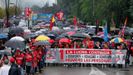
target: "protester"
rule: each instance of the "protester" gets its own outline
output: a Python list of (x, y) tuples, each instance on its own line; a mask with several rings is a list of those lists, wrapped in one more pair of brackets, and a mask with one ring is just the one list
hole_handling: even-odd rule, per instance
[(101, 49), (100, 42), (96, 42), (94, 49)]
[(24, 75), (24, 61), (23, 63), (24, 59), (24, 55), (23, 52), (22, 54), (20, 50), (16, 50), (16, 52), (15, 56), (16, 62), (18, 66), (21, 71), (21, 75)]
[(2, 59), (2, 61), (9, 60), (7, 55), (5, 53)]
[(32, 64), (32, 74), (36, 73), (37, 71), (38, 58), (37, 57), (38, 53), (35, 47), (32, 52), (33, 57)]
[(32, 54), (29, 50), (28, 48), (26, 51), (25, 59), (26, 57), (26, 74), (29, 75), (30, 75), (31, 70), (32, 66), (32, 61), (33, 59)]
[(109, 49), (109, 46), (107, 42), (103, 42), (102, 49)]
[(15, 58), (13, 57), (10, 58), (11, 67), (9, 71), (9, 74), (7, 75), (21, 75), (21, 71), (19, 70), (18, 66), (15, 62)]
[(39, 71), (41, 74), (41, 70), (42, 66), (41, 64), (42, 58), (42, 47), (39, 46), (37, 49), (38, 54), (37, 54), (38, 66)]
[(87, 43), (87, 48), (92, 49), (94, 48), (94, 41), (92, 40), (88, 40)]
[(9, 66), (9, 60), (5, 59), (7, 60), (4, 60), (4, 64), (0, 69), (0, 75), (8, 75), (9, 73), (9, 69), (10, 71), (11, 66)]
[(16, 62), (17, 64), (22, 66), (23, 65), (24, 55), (20, 50), (16, 50), (16, 52), (15, 56)]

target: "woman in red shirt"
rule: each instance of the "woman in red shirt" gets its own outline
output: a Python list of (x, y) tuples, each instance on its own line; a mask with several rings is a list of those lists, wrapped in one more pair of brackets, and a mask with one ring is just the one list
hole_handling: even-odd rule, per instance
[(27, 75), (29, 75), (31, 70), (32, 62), (33, 58), (31, 53), (28, 48), (25, 55), (26, 63), (26, 71)]
[(17, 50), (15, 55), (16, 63), (21, 66), (22, 66), (24, 57), (23, 53), (20, 52), (20, 50)]

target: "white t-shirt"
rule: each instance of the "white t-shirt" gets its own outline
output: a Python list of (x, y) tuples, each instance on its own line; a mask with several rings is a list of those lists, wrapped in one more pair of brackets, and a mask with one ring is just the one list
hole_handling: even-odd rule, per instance
[(7, 65), (3, 65), (0, 69), (0, 75), (8, 75), (9, 71), (11, 67), (12, 66)]

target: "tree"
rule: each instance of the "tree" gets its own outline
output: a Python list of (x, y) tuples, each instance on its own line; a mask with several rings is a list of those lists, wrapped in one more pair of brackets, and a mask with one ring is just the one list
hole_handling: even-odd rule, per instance
[[(74, 1), (68, 0), (60, 0), (59, 3), (60, 1), (60, 6), (63, 6), (61, 7), (66, 14), (72, 16), (77, 16), (77, 17), (85, 22), (90, 22), (94, 24), (95, 24), (95, 22), (97, 19), (101, 21), (102, 20), (104, 19), (108, 21), (110, 25), (111, 21), (111, 18), (115, 18), (114, 19), (118, 28), (121, 24), (123, 24), (124, 21), (126, 17), (130, 17), (129, 15), (129, 1), (127, 0), (72, 0)], [(130, 12), (132, 12), (131, 16), (132, 14), (133, 16), (133, 9), (132, 11), (133, 7), (133, 0), (131, 0), (130, 5), (131, 5), (130, 8), (131, 9)]]
[(60, 10), (59, 6), (55, 4), (52, 5), (54, 6), (49, 6), (49, 4), (47, 3), (40, 9), (44, 11), (41, 12), (46, 13), (55, 13)]
[(37, 5), (34, 5), (31, 7), (32, 11), (40, 11), (41, 9), (42, 8)]
[(5, 15), (5, 10), (1, 8), (0, 9), (0, 18), (3, 18)]
[[(21, 8), (20, 8), (16, 6), (12, 6), (10, 7), (9, 8), (9, 12), (10, 16), (18, 15), (21, 14), (21, 10), (22, 12)], [(16, 13), (17, 13), (17, 14), (16, 15)]]

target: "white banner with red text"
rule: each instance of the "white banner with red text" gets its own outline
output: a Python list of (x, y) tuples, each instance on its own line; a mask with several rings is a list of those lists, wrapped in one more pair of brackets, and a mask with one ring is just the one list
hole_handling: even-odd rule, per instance
[(104, 49), (62, 49), (58, 48), (60, 49), (56, 48), (58, 49), (51, 49), (47, 51), (46, 59), (46, 63), (83, 63), (98, 64), (125, 64), (127, 50), (120, 50)]

